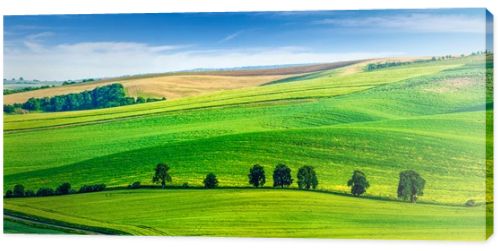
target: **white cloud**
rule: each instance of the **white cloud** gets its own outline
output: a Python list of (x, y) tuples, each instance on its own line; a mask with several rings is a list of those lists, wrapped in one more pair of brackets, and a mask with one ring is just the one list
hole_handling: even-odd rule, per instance
[(383, 32), (387, 29), (393, 29), (399, 31), (437, 32), (441, 32), (445, 33), (450, 32), (464, 32), (477, 33), (484, 32), (485, 28), (485, 17), (474, 17), (462, 15), (442, 15), (420, 14), (409, 14), (407, 15), (400, 15), (384, 16), (349, 19), (347, 18), (338, 19), (332, 18), (328, 18), (314, 21), (313, 24), (321, 24), (352, 28), (370, 28), (379, 30)]
[(77, 79), (92, 77), (107, 77), (147, 73), (187, 70), (198, 68), (219, 68), (265, 65), (312, 63), (321, 62), (332, 62), (346, 60), (398, 55), (401, 53), (389, 52), (367, 53), (363, 52), (355, 53), (322, 53), (312, 51), (306, 48), (290, 46), (286, 47), (271, 47), (244, 49), (198, 50), (184, 50), (191, 45), (166, 45), (154, 46), (142, 43), (118, 42), (86, 42), (70, 44), (63, 44), (52, 46), (46, 46), (31, 40), (26, 48), (6, 51), (4, 59), (4, 73), (7, 78), (18, 77), (22, 76), (27, 79), (56, 80)]

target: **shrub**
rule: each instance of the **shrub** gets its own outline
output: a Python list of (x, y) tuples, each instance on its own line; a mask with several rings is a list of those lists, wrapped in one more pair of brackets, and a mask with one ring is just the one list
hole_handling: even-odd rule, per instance
[(466, 201), (465, 206), (470, 207), (472, 207), (476, 205), (476, 204), (475, 200), (469, 199), (471, 200)]
[(141, 184), (139, 181), (135, 181), (137, 182), (134, 182), (127, 187), (130, 189), (135, 189), (140, 188)]
[(16, 197), (24, 197), (25, 193), (24, 188), (24, 186), (20, 184), (16, 184), (14, 187), (13, 192), (13, 196)]
[(36, 196), (47, 196), (54, 195), (54, 190), (51, 188), (39, 188), (36, 194)]
[(189, 186), (188, 182), (186, 182), (182, 184), (182, 188), (188, 188)]
[(70, 183), (66, 183), (68, 182), (64, 183), (60, 185), (56, 188), (56, 194), (60, 194), (62, 195), (69, 194), (71, 190), (71, 186)]
[(12, 190), (7, 190), (5, 196), (6, 198), (10, 198), (13, 197), (13, 193)]
[(102, 191), (106, 188), (106, 185), (104, 184), (96, 184), (94, 185), (83, 185), (81, 188), (80, 186), (79, 193), (95, 192)]
[(216, 188), (218, 185), (218, 181), (216, 175), (212, 173), (208, 173), (206, 177), (203, 182), (205, 188)]

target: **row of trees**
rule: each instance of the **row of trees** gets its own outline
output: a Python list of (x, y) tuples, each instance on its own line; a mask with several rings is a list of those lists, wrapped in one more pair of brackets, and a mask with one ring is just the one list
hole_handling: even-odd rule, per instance
[[(416, 172), (412, 170), (400, 172), (397, 193), (399, 199), (416, 202), (418, 196), (422, 196), (425, 185), (425, 180)], [(316, 189), (318, 185), (318, 179), (315, 171), (312, 166), (306, 165), (298, 169), (297, 176), (297, 184), (300, 189)], [(351, 193), (355, 196), (362, 196), (370, 186), (365, 174), (359, 170), (355, 170), (346, 184), (351, 188)], [(287, 165), (279, 163), (275, 168), (273, 172), (273, 187), (279, 187), (284, 188), (289, 186), (294, 182), (291, 174), (291, 170)], [(249, 183), (255, 187), (263, 187), (266, 182), (266, 174), (263, 166), (256, 164), (249, 170), (248, 179)], [(164, 190), (167, 182), (172, 182), (172, 178), (168, 172), (170, 168), (166, 163), (159, 163), (156, 167), (152, 181), (157, 184), (161, 184)], [(218, 186), (218, 179), (214, 173), (208, 173), (203, 182), (205, 188), (214, 188)], [(131, 188), (138, 188), (140, 183), (136, 182), (129, 187)], [(187, 183), (184, 184), (187, 188)]]
[(5, 196), (6, 198), (15, 197), (36, 197), (56, 195), (63, 195), (75, 193), (82, 193), (103, 191), (107, 186), (104, 184), (85, 185), (81, 186), (79, 190), (71, 190), (71, 183), (65, 182), (58, 186), (57, 186), (55, 190), (53, 188), (45, 187), (40, 188), (35, 192), (32, 190), (25, 190), (24, 186), (20, 184), (16, 184), (13, 188), (13, 190), (7, 190)]
[[(14, 186), (13, 190), (7, 190), (5, 197), (25, 197), (40, 196), (61, 195), (73, 193), (82, 193), (102, 191), (107, 187), (104, 184), (84, 185), (77, 191), (71, 190), (71, 184), (66, 182), (58, 186), (55, 190), (51, 188), (40, 188), (36, 193), (31, 190), (25, 190), (23, 185), (18, 184)], [(412, 170), (400, 172), (397, 193), (398, 198), (404, 200), (413, 202), (417, 202), (417, 197), (422, 195), (426, 181), (416, 172)], [(297, 184), (300, 189), (316, 189), (318, 185), (318, 179), (315, 171), (312, 166), (306, 165), (298, 169), (297, 176)], [(358, 197), (365, 193), (370, 186), (365, 174), (359, 170), (355, 170), (346, 184), (351, 188), (351, 194)], [(279, 187), (284, 188), (290, 186), (293, 182), (290, 168), (284, 164), (277, 164), (273, 172), (273, 187)], [(159, 163), (154, 170), (152, 182), (156, 184), (160, 184), (164, 190), (167, 182), (172, 182), (172, 178), (169, 173), (170, 167), (164, 163)], [(266, 182), (266, 174), (263, 166), (256, 164), (249, 170), (248, 179), (249, 183), (255, 187), (263, 187)], [(203, 181), (204, 188), (214, 188), (218, 187), (219, 182), (215, 173), (208, 173)], [(131, 189), (140, 188), (140, 182), (135, 182), (127, 187)], [(187, 183), (184, 183), (183, 187), (188, 187)]]
[(99, 87), (92, 90), (69, 94), (51, 97), (37, 98), (30, 98), (25, 103), (21, 104), (4, 105), (4, 112), (8, 113), (12, 113), (21, 108), (30, 111), (41, 111), (52, 112), (78, 110), (104, 108), (150, 102), (165, 100), (165, 98), (161, 99), (137, 97), (137, 99), (133, 97), (126, 97), (124, 87), (118, 83)]
[(53, 87), (55, 87), (55, 85), (45, 85), (41, 86), (31, 86), (15, 89), (4, 89), (3, 91), (3, 95), (6, 95), (15, 93), (31, 91), (41, 89), (45, 89)]

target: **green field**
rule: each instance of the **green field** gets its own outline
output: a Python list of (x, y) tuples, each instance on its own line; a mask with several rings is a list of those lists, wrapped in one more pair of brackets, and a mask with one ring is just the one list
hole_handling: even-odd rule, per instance
[[(3, 206), (14, 210), (75, 223), (108, 227), (135, 234), (265, 236), (304, 236), (355, 238), (438, 239), (486, 239), (484, 220), (487, 216), (484, 204), (492, 202), (492, 145), (492, 58), (482, 55), (410, 64), (373, 71), (350, 72), (347, 67), (319, 72), (269, 85), (225, 91), (175, 100), (89, 111), (4, 115), (4, 191), (17, 183), (34, 190), (44, 186), (54, 187), (68, 181), (76, 188), (84, 184), (104, 183), (109, 187), (127, 185), (135, 181), (150, 185), (154, 166), (161, 161), (169, 164), (174, 186), (187, 182), (192, 186), (199, 186), (207, 172), (215, 172), (222, 187), (248, 186), (247, 172), (255, 162), (263, 165), (268, 176), (267, 188), (272, 185), (272, 171), (275, 165), (282, 162), (291, 167), (294, 177), (298, 168), (304, 165), (313, 165), (318, 175), (320, 190), (348, 192), (347, 181), (354, 170), (361, 169), (371, 183), (367, 196), (395, 199), (399, 172), (410, 169), (419, 172), (427, 181), (424, 194), (419, 200), (434, 205), (413, 205), (396, 202), (361, 199), (334, 195), (291, 191), (169, 191), (163, 194), (158, 191), (119, 192), (26, 199), (6, 199)], [(213, 196), (221, 201), (236, 200), (229, 206), (235, 210), (254, 205), (247, 214), (224, 215), (220, 204), (194, 200), (206, 196)], [(131, 212), (111, 214), (113, 206), (129, 202)], [(300, 221), (301, 209), (311, 213), (314, 221), (305, 227)], [(265, 223), (266, 218), (290, 222), (290, 227), (282, 228), (273, 221)], [(252, 220), (252, 210), (264, 210), (266, 214), (259, 215), (261, 223)], [(463, 204), (471, 198), (483, 206), (464, 208)], [(350, 205), (360, 206), (360, 214), (349, 215)], [(155, 198), (165, 202), (165, 212), (156, 207)], [(403, 217), (423, 213), (414, 223)], [(253, 229), (237, 219), (261, 226)], [(292, 210), (292, 205), (302, 204), (309, 206)], [(168, 212), (163, 220), (148, 215), (159, 215)], [(135, 211), (143, 211), (146, 218), (139, 217)], [(77, 207), (86, 203), (85, 212)], [(366, 217), (371, 214), (378, 215), (371, 220)], [(59, 213), (67, 208), (69, 215)], [(133, 217), (136, 222), (124, 224)]]
[(472, 208), (404, 203), (355, 198), (314, 192), (264, 189), (233, 189), (201, 190), (195, 189), (179, 190), (142, 190), (103, 192), (98, 193), (40, 198), (12, 199), (4, 207), (33, 215), (71, 223), (84, 224), (88, 226), (117, 229), (134, 235), (235, 236), (349, 238), (398, 239), (465, 239), (476, 240), (483, 239), (485, 235), (485, 218), (480, 216), (486, 210), (484, 206)]
[(4, 218), (3, 225), (4, 223), (4, 233), (15, 234), (64, 234), (68, 233), (60, 230), (53, 229), (37, 226), (31, 225), (16, 221), (9, 220)]

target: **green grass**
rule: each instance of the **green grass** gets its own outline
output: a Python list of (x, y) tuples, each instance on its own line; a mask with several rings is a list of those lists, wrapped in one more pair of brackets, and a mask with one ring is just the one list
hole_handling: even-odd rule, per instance
[(4, 218), (3, 225), (4, 223), (4, 227), (3, 229), (4, 233), (11, 234), (66, 234), (67, 232), (60, 230), (53, 229), (45, 227), (37, 226), (24, 223), (7, 219)]
[(189, 189), (179, 190), (149, 190), (126, 190), (54, 197), (18, 199), (9, 199), (5, 201), (5, 208), (37, 216), (50, 218), (71, 223), (85, 224), (89, 226), (111, 228), (138, 235), (228, 236), (346, 238), (396, 239), (440, 239), (481, 240), (485, 239), (485, 207), (481, 206), (470, 208), (382, 201), (303, 191), (263, 189), (228, 189), (206, 190)]
[[(424, 195), (418, 200), (448, 206), (420, 205), (386, 202), (389, 208), (402, 206), (410, 213), (413, 209), (426, 210), (440, 216), (455, 210), (448, 223), (463, 224), (458, 218), (460, 212), (475, 212), (474, 216), (485, 218), (485, 207), (466, 209), (449, 205), (463, 205), (469, 198), (483, 204), (492, 202), (493, 163), (492, 146), (492, 65), (485, 62), (483, 57), (475, 56), (436, 62), (418, 63), (368, 72), (340, 74), (343, 69), (320, 72), (270, 85), (222, 92), (170, 101), (98, 110), (4, 116), (4, 191), (19, 183), (30, 189), (48, 186), (53, 187), (68, 181), (77, 189), (84, 184), (105, 183), (109, 187), (127, 185), (135, 181), (150, 185), (154, 166), (161, 161), (170, 164), (174, 185), (188, 184), (200, 187), (207, 172), (216, 172), (221, 186), (248, 186), (247, 172), (257, 162), (265, 167), (268, 188), (272, 183), (272, 168), (282, 162), (290, 166), (294, 177), (298, 168), (304, 165), (313, 165), (317, 171), (320, 190), (348, 192), (347, 181), (356, 169), (363, 170), (371, 185), (366, 195), (395, 199), (399, 172), (413, 168), (427, 180)], [(71, 217), (64, 221), (108, 227), (136, 234), (185, 234), (199, 219), (195, 217), (191, 223), (183, 221), (187, 229), (171, 232), (145, 232), (111, 215), (101, 215), (110, 219), (82, 217), (86, 214), (75, 209), (75, 214), (65, 215), (43, 211), (48, 218)], [(4, 204), (23, 212), (38, 214), (37, 208), (24, 209), (15, 203), (26, 201), (26, 206), (43, 202), (56, 208), (79, 204), (78, 199), (106, 194), (119, 195), (119, 200), (109, 199), (109, 203), (121, 205), (123, 192), (10, 200)], [(359, 236), (351, 232), (359, 227), (352, 221), (341, 229), (350, 231), (350, 237), (328, 228), (321, 225), (311, 227), (310, 233), (332, 233), (341, 238), (368, 237), (368, 230), (360, 230)], [(381, 232), (373, 238), (423, 238), (418, 229), (400, 230), (400, 235)], [(472, 236), (483, 235), (485, 225), (470, 227), (466, 224), (457, 229)], [(458, 234), (444, 226), (432, 238), (454, 239)], [(143, 203), (158, 193), (140, 191), (134, 199)], [(278, 229), (269, 236), (309, 236), (309, 231), (297, 235)], [(333, 196), (328, 204), (338, 200), (356, 204), (356, 198)], [(235, 236), (254, 236), (257, 232), (243, 227)], [(382, 202), (362, 200), (368, 208)], [(144, 218), (144, 228), (155, 227), (154, 223)], [(175, 204), (170, 205), (176, 215), (183, 206)], [(403, 222), (395, 222), (391, 227), (407, 227)], [(387, 228), (380, 215), (380, 222), (371, 222)], [(429, 222), (440, 220), (427, 214)], [(108, 204), (103, 202), (103, 208), (98, 209), (106, 212)], [(225, 235), (224, 230), (208, 234)], [(174, 197), (183, 195), (184, 191), (176, 191)], [(208, 209), (220, 207), (211, 203)], [(286, 198), (282, 203), (292, 203)], [(205, 234), (202, 227), (198, 234)], [(153, 207), (151, 213), (158, 211)]]

